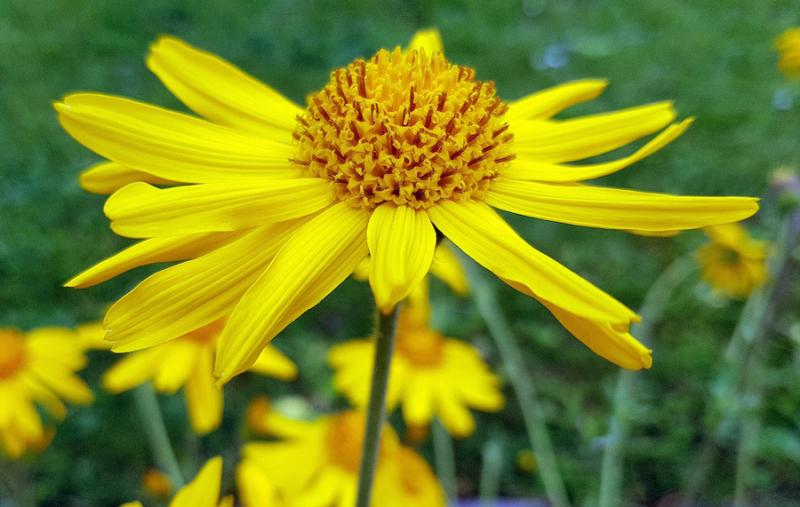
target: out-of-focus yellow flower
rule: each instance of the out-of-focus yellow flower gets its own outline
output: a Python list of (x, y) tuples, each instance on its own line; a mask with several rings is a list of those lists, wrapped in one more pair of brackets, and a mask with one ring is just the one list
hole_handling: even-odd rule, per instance
[(76, 328), (76, 332), (79, 341), (85, 350), (109, 350), (113, 343), (105, 339), (106, 330), (102, 328), (102, 323), (98, 322), (79, 324)]
[[(302, 431), (277, 442), (245, 444), (243, 467), (248, 467), (239, 476), (239, 489), (253, 485), (249, 490), (254, 491), (259, 483), (271, 483), (275, 486), (261, 491), (269, 498), (280, 498), (288, 505), (300, 507), (351, 507), (355, 501), (365, 422), (363, 412), (344, 411), (306, 422)], [(444, 497), (441, 487), (427, 464), (412, 450), (401, 446), (391, 428), (387, 425), (382, 432), (375, 484), (374, 505), (396, 507), (411, 505), (421, 507), (445, 507)], [(246, 507), (255, 507), (263, 504), (247, 499), (247, 495), (240, 493)]]
[(526, 449), (518, 452), (516, 456), (516, 462), (518, 467), (522, 470), (528, 473), (532, 473), (536, 470), (537, 466), (536, 458), (532, 451)]
[(269, 399), (265, 396), (259, 396), (252, 401), (248, 408), (246, 419), (249, 428), (254, 434), (279, 436), (287, 438), (301, 434), (307, 429), (307, 423), (286, 416), (272, 407)]
[(61, 419), (66, 415), (66, 408), (62, 400), (85, 405), (91, 403), (93, 396), (88, 386), (75, 373), (85, 367), (87, 362), (75, 333), (65, 328), (49, 327), (36, 329), (26, 333), (10, 328), (0, 328), (0, 450), (10, 458), (17, 458), (27, 451), (39, 451), (44, 449), (52, 437), (52, 431), (45, 429), (35, 405), (41, 404), (54, 418)]
[(699, 249), (697, 255), (703, 279), (716, 290), (732, 298), (745, 298), (756, 288), (764, 283), (767, 278), (768, 270), (766, 259), (767, 255), (767, 245), (764, 241), (754, 240), (740, 224), (728, 224), (723, 226), (709, 227), (705, 231), (711, 241)]
[[(652, 354), (628, 333), (630, 323), (640, 319), (633, 311), (524, 241), (493, 208), (541, 219), (588, 227), (644, 231), (685, 230), (741, 220), (757, 212), (757, 199), (741, 197), (676, 196), (588, 185), (583, 182), (617, 172), (660, 150), (682, 134), (693, 120), (677, 121), (672, 103), (665, 102), (564, 120), (552, 119), (563, 110), (599, 96), (608, 84), (603, 80), (582, 80), (547, 89), (508, 103), (498, 98), (494, 83), (475, 80), (475, 70), (447, 61), (437, 31), (419, 32), (408, 49), (383, 50), (331, 73), (331, 81), (302, 108), (229, 63), (172, 37), (162, 37), (152, 46), (146, 62), (167, 87), (188, 106), (207, 120), (114, 96), (76, 93), (55, 104), (61, 125), (78, 141), (109, 160), (83, 174), (84, 187), (111, 194), (104, 209), (116, 234), (143, 240), (72, 279), (66, 285), (84, 288), (141, 265), (167, 261), (187, 261), (154, 274), (111, 307), (103, 322), (117, 350), (130, 351), (174, 339), (229, 314), (217, 351), (215, 371), (221, 383), (246, 370), (279, 332), (335, 289), (368, 254), (372, 258), (369, 280), (377, 305), (386, 314), (414, 288), (431, 269), (438, 236), (446, 238), (515, 289), (542, 302), (569, 331), (599, 355), (629, 370), (650, 367)], [(654, 134), (654, 138), (629, 155), (602, 163), (575, 164)]]
[[(126, 391), (151, 380), (156, 390), (163, 393), (173, 393), (183, 387), (191, 426), (196, 433), (205, 434), (218, 427), (222, 417), (223, 403), (222, 390), (216, 386), (213, 374), (213, 359), (220, 331), (225, 322), (221, 320), (189, 333), (178, 339), (140, 351), (131, 353), (119, 361), (104, 374), (102, 381), (104, 388), (115, 393)], [(264, 348), (256, 362), (250, 367), (250, 371), (284, 380), (294, 379), (298, 373), (295, 364), (272, 345)]]
[[(396, 353), (393, 359), (387, 396), (387, 405), (390, 409), (402, 403), (404, 421), (411, 427), (428, 425), (434, 416), (438, 417), (451, 434), (461, 437), (472, 434), (475, 424), (469, 408), (492, 412), (502, 409), (504, 402), (498, 379), (490, 370), (475, 348), (463, 341), (443, 336), (429, 327), (429, 303), (426, 285), (424, 281), (412, 294), (399, 314), (396, 335)], [(368, 389), (372, 366), (374, 350), (373, 340), (352, 340), (331, 348), (328, 359), (334, 370), (334, 385), (356, 406), (365, 407), (368, 400)]]
[(156, 469), (148, 469), (144, 474), (142, 478), (142, 488), (150, 495), (160, 498), (166, 498), (171, 494), (173, 487), (171, 480), (166, 474)]
[(793, 78), (800, 78), (800, 27), (794, 27), (786, 30), (775, 42), (775, 48), (778, 52), (779, 56), (778, 66), (780, 70), (786, 77)]
[[(222, 471), (222, 458), (218, 456), (209, 460), (203, 467), (193, 481), (180, 489), (170, 503), (168, 507), (233, 507), (234, 503), (231, 496), (219, 498), (221, 485)], [(124, 503), (121, 507), (143, 507), (139, 501)]]

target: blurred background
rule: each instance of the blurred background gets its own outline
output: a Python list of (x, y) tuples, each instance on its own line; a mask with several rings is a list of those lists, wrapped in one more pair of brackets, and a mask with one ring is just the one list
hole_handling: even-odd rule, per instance
[[(143, 268), (87, 291), (61, 288), (64, 280), (127, 244), (109, 230), (102, 212), (103, 197), (81, 191), (75, 176), (100, 159), (66, 136), (57, 123), (50, 103), (73, 91), (100, 91), (185, 110), (143, 65), (147, 47), (159, 34), (173, 34), (230, 60), (299, 103), (327, 82), (331, 70), (382, 48), (405, 44), (418, 28), (438, 27), (450, 61), (475, 67), (479, 79), (494, 80), (502, 98), (515, 99), (541, 88), (582, 77), (605, 77), (611, 84), (603, 97), (567, 111), (570, 116), (672, 99), (681, 115), (698, 118), (687, 134), (663, 151), (603, 181), (612, 186), (684, 194), (767, 196), (762, 213), (746, 225), (755, 237), (774, 241), (780, 228), (781, 208), (767, 189), (772, 171), (800, 163), (800, 90), (777, 71), (773, 41), (787, 28), (800, 23), (797, 1), (710, 0), (642, 1), (537, 0), (497, 2), (442, 0), (408, 1), (201, 0), (195, 1), (78, 2), (73, 0), (2, 0), (0, 10), (0, 325), (26, 329), (48, 325), (71, 326), (100, 319), (104, 308), (154, 269)], [(726, 349), (744, 304), (715, 294), (696, 277), (690, 277), (673, 293), (651, 337), (654, 368), (636, 374), (630, 436), (624, 444), (623, 489), (629, 505), (680, 505), (677, 496), (702, 469), (700, 495), (705, 505), (725, 505), (733, 494), (739, 430), (709, 408), (726, 404)], [(503, 308), (524, 351), (524, 365), (536, 387), (567, 488), (575, 505), (595, 505), (619, 370), (578, 343), (538, 304), (493, 280)], [(113, 396), (99, 390), (98, 377), (116, 358), (99, 350), (81, 375), (95, 388), (97, 399), (91, 407), (73, 407), (45, 452), (16, 462), (3, 461), (1, 475), (32, 485), (37, 505), (105, 506), (140, 497), (142, 473), (153, 465), (130, 394)], [(274, 344), (299, 364), (300, 378), (292, 384), (246, 375), (227, 388), (223, 428), (202, 439), (190, 434), (181, 397), (160, 397), (171, 440), (188, 463), (218, 453), (236, 455), (247, 401), (257, 394), (306, 399), (315, 410), (346, 406), (333, 390), (325, 356), (329, 345), (370, 333), (372, 318), (368, 285), (351, 280), (285, 331)], [(755, 505), (800, 505), (800, 322), (796, 300), (782, 312), (758, 352), (765, 366), (756, 460), (750, 474)], [(671, 238), (651, 238), (508, 217), (523, 237), (635, 309), (640, 306), (646, 291), (667, 265), (706, 241), (700, 231)], [(479, 432), (455, 443), (458, 489), (463, 497), (477, 496), (488, 440), (502, 496), (544, 498), (542, 486), (517, 404), (511, 396), (502, 413), (479, 415)], [(474, 343), (502, 377), (504, 367), (474, 307), (434, 281), (434, 325), (443, 332)], [(420, 448), (430, 458), (430, 443)]]

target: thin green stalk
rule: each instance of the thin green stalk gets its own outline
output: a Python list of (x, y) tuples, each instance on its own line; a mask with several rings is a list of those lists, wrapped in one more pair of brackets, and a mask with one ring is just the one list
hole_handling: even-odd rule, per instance
[(367, 413), (366, 423), (359, 474), (356, 507), (369, 507), (371, 502), (371, 495), (378, 455), (381, 432), (386, 418), (385, 409), (387, 390), (392, 357), (395, 345), (395, 333), (398, 308), (396, 306), (390, 315), (385, 315), (376, 309), (376, 320), (375, 347), (373, 369)]
[(499, 490), (500, 478), (503, 466), (503, 449), (502, 445), (496, 436), (492, 434), (484, 445), (482, 455), (482, 465), (480, 477), (479, 487), (480, 507), (494, 507), (497, 501)]
[[(631, 420), (631, 412), (634, 405), (636, 377), (636, 372), (624, 370), (619, 372), (613, 404), (613, 412), (609, 422), (609, 430), (603, 456), (598, 507), (616, 507), (622, 504), (622, 492), (624, 449), (630, 432)], [(645, 296), (640, 312), (642, 322), (633, 326), (630, 332), (646, 345), (650, 340), (653, 326), (659, 321), (674, 291), (695, 269), (695, 263), (692, 255), (685, 255), (673, 261), (653, 283)]]
[(184, 485), (184, 479), (177, 459), (169, 439), (155, 392), (149, 383), (136, 388), (133, 392), (136, 405), (139, 412), (156, 462), (159, 468), (169, 475), (173, 485), (176, 489)]
[(442, 424), (437, 418), (432, 421), (432, 435), (434, 450), (434, 456), (437, 475), (443, 487), (446, 496), (449, 503), (454, 503), (457, 499), (457, 489), (454, 450), (452, 438)]
[(473, 261), (462, 256), (477, 307), (497, 347), (520, 406), (531, 446), (536, 457), (546, 495), (553, 507), (568, 507), (569, 503), (564, 483), (561, 476), (544, 417), (540, 408), (535, 387), (522, 362), (523, 355), (497, 300), (494, 290), (479, 267)]

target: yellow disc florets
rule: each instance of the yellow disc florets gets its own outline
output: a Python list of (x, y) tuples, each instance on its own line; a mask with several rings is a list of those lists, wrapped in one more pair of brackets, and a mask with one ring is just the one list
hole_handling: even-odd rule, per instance
[(496, 95), (493, 83), (476, 81), (472, 69), (451, 64), (440, 53), (430, 56), (423, 51), (381, 50), (368, 61), (360, 59), (332, 73), (331, 82), (321, 91), (309, 97), (307, 112), (297, 118), (298, 124), (294, 136), (298, 143), (298, 155), (291, 161), (310, 175), (327, 179), (332, 182), (338, 198), (356, 207), (371, 209), (385, 202), (425, 209), (442, 199), (462, 200), (481, 197), (503, 164), (513, 159), (510, 134), (504, 116), (507, 107)]
[(23, 335), (18, 331), (11, 329), (0, 329), (0, 380), (6, 379), (13, 376), (24, 366), (26, 357), (25, 346)]

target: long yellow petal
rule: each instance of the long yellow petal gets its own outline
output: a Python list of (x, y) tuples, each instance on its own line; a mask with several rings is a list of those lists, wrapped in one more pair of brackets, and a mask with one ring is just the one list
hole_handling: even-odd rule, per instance
[(440, 243), (435, 250), (433, 261), (431, 265), (431, 273), (444, 282), (457, 294), (462, 295), (466, 295), (469, 291), (469, 285), (468, 280), (459, 260), (448, 244), (444, 243)]
[(436, 233), (425, 210), (415, 210), (409, 207), (384, 204), (374, 209), (371, 215), (367, 231), (367, 239), (371, 257), (371, 266), (369, 280), (377, 305), (384, 313), (388, 313), (397, 303), (406, 297), (415, 286), (419, 284), (430, 268), (436, 245)]
[(106, 314), (104, 326), (108, 331), (106, 339), (113, 341), (115, 351), (124, 352), (152, 346), (183, 335), (217, 320), (229, 314), (241, 296), (266, 268), (275, 254), (301, 223), (294, 221), (256, 229), (233, 242), (200, 257), (163, 270), (149, 277), (113, 305)]
[(194, 479), (180, 490), (170, 503), (168, 507), (216, 507), (220, 492), (220, 485), (222, 477), (222, 459), (219, 455), (208, 461), (203, 467)]
[(216, 384), (213, 374), (213, 354), (210, 350), (198, 355), (198, 362), (193, 373), (189, 378), (184, 390), (189, 418), (193, 431), (199, 435), (204, 435), (217, 428), (221, 422), (223, 410), (223, 392)]
[(263, 185), (246, 185), (216, 184), (190, 185), (161, 189), (142, 183), (133, 183), (116, 192), (107, 200), (104, 210), (108, 218), (112, 220), (111, 227), (117, 234), (129, 237), (161, 237), (208, 232), (233, 231), (301, 217), (319, 211), (336, 198), (328, 182), (318, 178), (298, 178), (290, 180), (276, 180)]
[(300, 172), (289, 167), (288, 159), (296, 154), (289, 135), (284, 139), (271, 139), (222, 126), (197, 118), (120, 97), (89, 93), (71, 95), (55, 105), (62, 126), (77, 140), (93, 151), (124, 166), (169, 180), (194, 183), (228, 182), (236, 180), (260, 181), (274, 176), (289, 177)]
[(102, 384), (103, 388), (113, 393), (123, 392), (152, 380), (157, 370), (162, 367), (163, 357), (162, 351), (157, 346), (149, 349), (132, 353), (127, 355), (118, 361), (102, 375)]
[(608, 85), (608, 81), (603, 79), (583, 79), (562, 84), (539, 91), (510, 103), (507, 118), (511, 121), (534, 119), (547, 119), (576, 104), (594, 99), (602, 93)]
[(625, 325), (638, 318), (633, 312), (610, 296), (557, 262), (533, 248), (519, 236), (512, 229), (499, 215), (486, 204), (473, 201), (454, 202), (450, 201), (441, 202), (427, 210), (435, 226), (449, 239), (468, 255), (494, 273), (509, 285), (523, 293), (558, 306), (573, 313), (602, 322)]
[(258, 466), (248, 460), (239, 463), (236, 470), (236, 478), (238, 497), (244, 507), (276, 507), (279, 505), (277, 499), (278, 491), (272, 479), (262, 472)]
[(147, 60), (147, 67), (157, 75), (167, 88), (191, 109), (217, 123), (265, 133), (290, 135), (295, 126), (295, 117), (303, 113), (301, 108), (271, 88), (220, 57), (192, 46), (174, 37), (163, 36), (152, 45)]
[(554, 182), (566, 182), (579, 181), (601, 177), (621, 170), (655, 153), (684, 133), (694, 121), (690, 118), (679, 123), (671, 125), (631, 155), (613, 161), (594, 164), (576, 165), (567, 165), (542, 162), (523, 153), (514, 160), (502, 173), (504, 177), (512, 179)]
[(511, 124), (511, 130), (514, 135), (514, 152), (517, 157), (524, 157), (543, 162), (556, 163), (579, 160), (611, 151), (647, 135), (654, 133), (670, 124), (675, 119), (676, 114), (671, 101), (658, 103), (560, 121), (545, 121), (537, 120), (519, 121)]
[(266, 346), (258, 357), (255, 363), (251, 366), (249, 371), (263, 375), (277, 378), (283, 380), (294, 380), (297, 376), (297, 368), (296, 364), (273, 345)]
[(94, 265), (65, 283), (65, 287), (83, 288), (90, 287), (103, 282), (129, 270), (142, 266), (155, 263), (179, 261), (199, 256), (233, 240), (237, 234), (224, 232), (148, 239), (141, 241)]
[(300, 228), (280, 250), (269, 267), (240, 300), (232, 314), (219, 340), (215, 369), (216, 376), (224, 383), (253, 364), (263, 348), (272, 338), (303, 313), (318, 303), (352, 273), (356, 266), (367, 254), (366, 233), (368, 214), (345, 203), (339, 203), (322, 212)]
[(79, 179), (80, 184), (83, 189), (89, 192), (106, 195), (110, 194), (130, 183), (139, 181), (154, 184), (174, 184), (175, 182), (144, 172), (135, 170), (113, 162), (104, 162), (91, 166), (80, 174)]
[(437, 53), (444, 53), (444, 49), (440, 33), (436, 28), (430, 28), (417, 31), (413, 36), (407, 48), (409, 50), (418, 50), (423, 49), (428, 56), (431, 56)]
[(612, 229), (652, 231), (670, 231), (691, 229), (742, 220), (754, 214), (758, 209), (758, 199), (748, 197), (726, 197), (678, 196), (575, 184), (553, 184), (497, 178), (492, 184), (485, 200), (491, 206), (527, 216), (582, 226)]
[(598, 355), (625, 369), (636, 370), (651, 367), (652, 363), (651, 351), (626, 331), (620, 331), (607, 324), (595, 322), (575, 315), (552, 305), (545, 305), (568, 331), (590, 349)]

